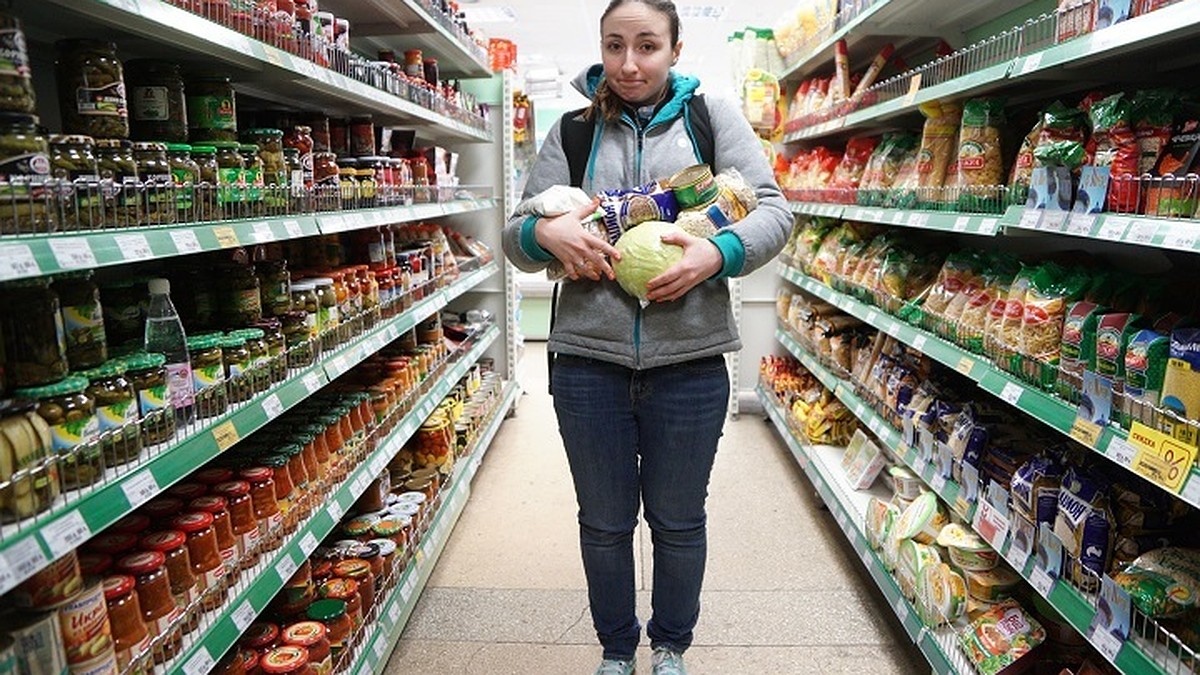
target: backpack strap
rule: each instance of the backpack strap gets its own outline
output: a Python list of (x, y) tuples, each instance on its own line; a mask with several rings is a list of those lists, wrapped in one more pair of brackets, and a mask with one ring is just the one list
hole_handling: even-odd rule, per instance
[(568, 163), (570, 174), (570, 186), (581, 188), (588, 160), (590, 156), (595, 127), (595, 119), (582, 117), (587, 108), (582, 108), (578, 110), (568, 112), (563, 115), (560, 124), (560, 131), (563, 150)]
[(708, 108), (704, 95), (699, 94), (691, 97), (688, 114), (688, 119), (695, 142), (703, 162), (715, 170), (715, 140)]

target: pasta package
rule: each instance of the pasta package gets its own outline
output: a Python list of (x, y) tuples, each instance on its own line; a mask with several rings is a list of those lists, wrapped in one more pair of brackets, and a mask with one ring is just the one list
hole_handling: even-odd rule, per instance
[(858, 188), (869, 161), (880, 140), (875, 137), (857, 137), (849, 140), (841, 161), (835, 170), (830, 184), (832, 188), (854, 189)]
[(1059, 495), (1064, 471), (1062, 465), (1050, 456), (1039, 455), (1030, 459), (1013, 473), (1010, 485), (1012, 503), (1015, 510), (1036, 526), (1044, 523), (1053, 528), (1057, 516)]
[(945, 186), (947, 170), (957, 155), (957, 141), (963, 114), (963, 107), (958, 103), (943, 101), (932, 101), (919, 105), (920, 112), (925, 116), (917, 164), (919, 188), (939, 188)]
[(1110, 168), (1110, 188), (1107, 198), (1107, 210), (1122, 213), (1129, 213), (1137, 210), (1140, 190), (1137, 181), (1140, 152), (1138, 141), (1132, 125), (1132, 114), (1130, 100), (1121, 92), (1094, 103), (1089, 110), (1092, 132), (1089, 141), (1089, 152), (1094, 166)]
[(1089, 362), (1094, 361), (1098, 318), (1105, 309), (1094, 302), (1083, 300), (1072, 304), (1064, 319), (1061, 346), (1060, 370), (1058, 388), (1059, 394), (1071, 401), (1081, 388), (1083, 373)]
[(1110, 313), (1098, 317), (1094, 363), (1091, 369), (1112, 381), (1114, 400), (1123, 394), (1125, 377), (1124, 360), (1126, 348), (1131, 337), (1144, 326), (1140, 315), (1133, 313)]
[(1185, 419), (1200, 419), (1200, 328), (1176, 328), (1171, 334), (1169, 358), (1163, 384), (1162, 397), (1160, 403), (1162, 407)]
[(1059, 495), (1058, 509), (1053, 531), (1063, 543), (1064, 550), (1071, 558), (1067, 565), (1067, 575), (1079, 586), (1085, 590), (1093, 590), (1098, 587), (1098, 577), (1105, 573), (1112, 551), (1115, 533), (1107, 491), (1107, 484), (1098, 476), (1089, 474), (1080, 468), (1072, 467), (1065, 472)]
[(980, 210), (987, 200), (995, 200), (998, 196), (998, 187), (1004, 183), (1004, 164), (1002, 152), (1002, 137), (1006, 119), (1004, 110), (1005, 100), (1000, 98), (981, 98), (968, 101), (964, 106), (961, 121), (958, 147), (956, 184), (959, 189), (959, 208), (966, 211)]
[(1061, 270), (1054, 265), (1046, 264), (1033, 278), (1025, 297), (1020, 340), (1018, 350), (1020, 354), (1046, 363), (1057, 364), (1060, 355), (1062, 328), (1065, 320), (1067, 303), (1081, 296), (1086, 286), (1086, 276), (1080, 273), (1059, 274)]
[(1150, 173), (1156, 165), (1163, 149), (1170, 140), (1174, 118), (1181, 107), (1181, 97), (1178, 91), (1170, 89), (1156, 89), (1135, 92), (1132, 103), (1132, 114), (1139, 153), (1137, 175)]
[(1038, 120), (1032, 129), (1023, 139), (1011, 169), (1009, 180), (1010, 196), (1010, 203), (1017, 204), (1023, 204), (1027, 201), (1029, 188), (1032, 178), (1032, 173), (1035, 165), (1034, 150), (1041, 134), (1043, 124), (1042, 117), (1039, 113)]

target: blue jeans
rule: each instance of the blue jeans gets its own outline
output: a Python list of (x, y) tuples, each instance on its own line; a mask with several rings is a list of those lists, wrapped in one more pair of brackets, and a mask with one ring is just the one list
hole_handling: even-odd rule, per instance
[(651, 531), (654, 567), (651, 618), (646, 628), (652, 647), (664, 646), (683, 653), (690, 645), (699, 613), (699, 598), (707, 556), (705, 503), (708, 483), (727, 408), (729, 380), (722, 356), (640, 371), (596, 360), (559, 354), (551, 371), (555, 410), (572, 473), (579, 509), (581, 549), (595, 630), (604, 649), (604, 658), (631, 659), (639, 642), (641, 628), (636, 617), (633, 541), (640, 501)]

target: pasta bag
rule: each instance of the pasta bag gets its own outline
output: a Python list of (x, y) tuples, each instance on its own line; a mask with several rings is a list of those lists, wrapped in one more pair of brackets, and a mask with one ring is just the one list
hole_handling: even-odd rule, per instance
[(1004, 164), (1002, 154), (1002, 135), (1006, 120), (1004, 109), (1005, 101), (1000, 98), (981, 98), (969, 100), (964, 106), (959, 136), (956, 183), (958, 189), (959, 209), (965, 211), (995, 211), (1001, 206), (998, 199), (1004, 176)]

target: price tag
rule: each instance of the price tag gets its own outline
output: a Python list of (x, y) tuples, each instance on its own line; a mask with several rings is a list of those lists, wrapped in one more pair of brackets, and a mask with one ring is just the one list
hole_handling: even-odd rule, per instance
[(212, 434), (220, 450), (224, 451), (239, 441), (240, 437), (238, 432), (232, 421), (227, 421), (213, 429)]
[(268, 242), (274, 240), (274, 234), (269, 224), (264, 222), (255, 222), (252, 227), (252, 235), (255, 241), (258, 243)]
[(1003, 388), (1000, 394), (1001, 399), (1013, 406), (1017, 406), (1020, 399), (1024, 391), (1023, 387), (1012, 382), (1007, 382)]
[(1135, 472), (1177, 494), (1189, 475), (1197, 454), (1197, 448), (1186, 444), (1168, 435), (1135, 422), (1129, 433), (1129, 443), (1136, 451), (1131, 468)]
[(1044, 569), (1040, 567), (1035, 567), (1030, 576), (1030, 583), (1036, 591), (1044, 597), (1048, 598), (1053, 591), (1056, 579)]
[(282, 583), (287, 583), (295, 573), (298, 567), (289, 553), (285, 551), (278, 563), (276, 564), (275, 569)]
[(902, 624), (906, 624), (908, 620), (910, 613), (909, 607), (906, 601), (902, 597), (898, 597), (894, 604), (894, 608), (897, 616)]
[(890, 336), (894, 338), (897, 338), (900, 331), (900, 325), (897, 321), (892, 321), (887, 324), (885, 328), (885, 332)]
[(909, 214), (907, 221), (908, 226), (912, 227), (923, 228), (928, 224), (930, 215), (918, 212), (914, 212)]
[(909, 89), (905, 96), (903, 104), (904, 106), (908, 106), (912, 105), (920, 89), (922, 80), (923, 73), (917, 71), (910, 79)]
[(1101, 654), (1110, 662), (1115, 662), (1120, 651), (1124, 644), (1124, 641), (1103, 628), (1097, 626), (1090, 629), (1089, 638), (1092, 643)]
[(1098, 425), (1087, 420), (1079, 418), (1076, 418), (1069, 433), (1070, 437), (1091, 448), (1095, 448), (1099, 440), (1102, 430)]
[(216, 238), (218, 243), (221, 248), (230, 248), (240, 246), (240, 242), (233, 228), (228, 226), (221, 226), (213, 228), (213, 233)]
[(928, 460), (922, 452), (918, 451), (913, 460), (913, 468), (918, 475), (923, 475), (928, 465)]
[(1012, 542), (1008, 555), (1008, 559), (1013, 568), (1019, 573), (1023, 571), (1031, 554), (1035, 537), (1031, 522), (1019, 517), (1014, 520)]
[(880, 419), (877, 417), (872, 417), (869, 421), (868, 425), (873, 434), (879, 435), (881, 426)]
[(839, 508), (834, 511), (835, 520), (844, 531), (847, 525), (847, 520), (845, 514), (843, 510)]
[(412, 594), (411, 576), (404, 584), (402, 584), (399, 590), (402, 602), (406, 604), (410, 601)]
[(68, 238), (64, 239), (52, 238), (48, 242), (59, 267), (63, 269), (93, 268), (97, 266), (97, 262), (88, 240), (81, 238)]
[(321, 389), (322, 384), (318, 375), (314, 372), (310, 372), (302, 378), (302, 382), (310, 395)]
[(215, 663), (206, 646), (201, 644), (198, 648), (196, 653), (183, 665), (183, 670), (186, 675), (205, 675), (214, 669)]
[(1157, 231), (1158, 227), (1156, 222), (1139, 220), (1134, 222), (1127, 233), (1126, 240), (1132, 243), (1143, 244), (1150, 244)]
[(201, 252), (202, 248), (196, 234), (193, 230), (182, 230), (178, 231), (171, 231), (170, 235), (178, 253), (183, 254), (189, 254)]
[(894, 212), (891, 217), (891, 222), (894, 224), (899, 225), (904, 222), (904, 212)]
[(974, 517), (973, 528), (997, 551), (1002, 550), (1008, 534), (1009, 526), (1009, 519), (986, 499), (980, 501)]
[(1134, 458), (1136, 451), (1126, 440), (1118, 437), (1113, 437), (1110, 442), (1105, 452), (1105, 456), (1114, 462), (1127, 468), (1132, 467)]
[(306, 532), (299, 542), (300, 548), (306, 557), (312, 554), (312, 553), (317, 547), (319, 543), (312, 532)]
[(980, 225), (977, 231), (979, 234), (988, 235), (994, 235), (997, 231), (999, 222), (997, 218), (984, 218), (980, 220)]
[(249, 625), (255, 620), (257, 614), (250, 602), (246, 600), (232, 613), (231, 617), (235, 625), (239, 631), (244, 632)]
[(910, 345), (915, 349), (919, 351), (923, 351), (925, 346), (927, 342), (927, 338), (923, 335), (919, 334), (914, 337)]
[(335, 498), (329, 500), (328, 506), (325, 508), (335, 522), (340, 522), (344, 515), (345, 511), (340, 502)]
[(1189, 251), (1195, 249), (1199, 235), (1194, 225), (1173, 224), (1164, 238), (1163, 245), (1180, 250)]
[(1043, 52), (1037, 52), (1026, 57), (1023, 62), (1019, 74), (1024, 75), (1029, 73), (1039, 68), (1043, 56)]
[(154, 254), (145, 236), (141, 234), (120, 234), (113, 236), (114, 240), (126, 261), (134, 261), (154, 258)]
[(288, 219), (283, 221), (283, 224), (289, 238), (300, 238), (304, 236), (304, 233), (300, 224), (297, 220)]
[(373, 649), (377, 659), (381, 660), (385, 657), (387, 650), (387, 639), (380, 638), (375, 641)]
[(878, 313), (874, 310), (869, 310), (864, 319), (865, 322), (872, 325), (876, 325), (878, 318)]
[(262, 400), (262, 406), (269, 420), (277, 417), (284, 412), (284, 407), (277, 393), (272, 393)]
[(0, 592), (5, 592), (21, 581), (28, 578), (41, 569), (49, 562), (42, 550), (35, 537), (27, 537), (14, 544), (3, 555), (0, 559), (4, 564), (0, 565)]
[(940, 494), (946, 490), (947, 479), (940, 470), (936, 470), (931, 481), (931, 485), (936, 493)]
[(1193, 477), (1187, 480), (1181, 493), (1181, 497), (1187, 502), (1195, 506), (1200, 505), (1200, 480)]
[(42, 527), (41, 532), (42, 537), (50, 549), (51, 553), (56, 560), (84, 543), (92, 534), (80, 511), (75, 510), (68, 514)]
[(971, 357), (963, 356), (956, 365), (956, 370), (962, 374), (968, 376), (970, 376), (976, 362)]
[(410, 418), (409, 417), (401, 427), (401, 436), (406, 438), (410, 436), (414, 432), (416, 423), (414, 419)]
[(1074, 213), (1068, 218), (1067, 233), (1079, 236), (1085, 236), (1089, 235), (1096, 220), (1096, 216), (1091, 214), (1082, 214)]
[(131, 508), (135, 509), (159, 493), (161, 489), (153, 475), (148, 469), (133, 476), (122, 484), (122, 489), (129, 503)]
[(970, 220), (970, 216), (962, 216), (955, 219), (952, 230), (956, 232), (963, 232), (967, 230)]
[(399, 621), (402, 610), (400, 604), (392, 603), (388, 611), (388, 616), (390, 621), (395, 624)]
[(0, 280), (5, 280), (39, 275), (41, 271), (29, 247), (24, 244), (0, 245)]
[(1019, 227), (1025, 229), (1035, 230), (1039, 228), (1044, 211), (1040, 209), (1031, 209), (1027, 208), (1023, 210), (1019, 223)]
[(1110, 216), (1106, 216), (1097, 234), (1097, 238), (1114, 241), (1119, 241), (1125, 238), (1130, 222), (1129, 218), (1123, 218)]

